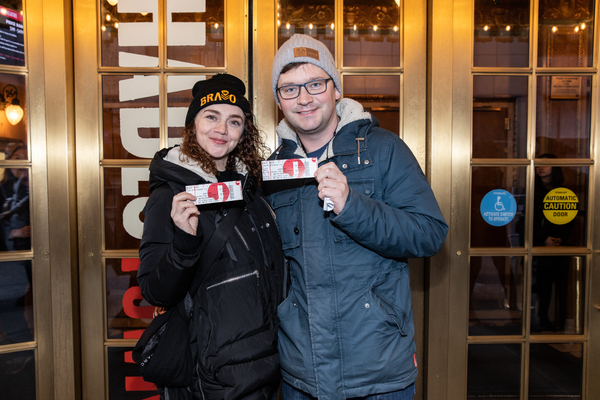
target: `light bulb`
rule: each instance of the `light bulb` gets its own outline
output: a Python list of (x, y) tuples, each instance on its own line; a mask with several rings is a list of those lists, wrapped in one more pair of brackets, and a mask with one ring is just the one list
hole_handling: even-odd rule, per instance
[(6, 107), (5, 112), (7, 118), (10, 124), (15, 125), (19, 123), (22, 120), (24, 112), (20, 105), (10, 105)]

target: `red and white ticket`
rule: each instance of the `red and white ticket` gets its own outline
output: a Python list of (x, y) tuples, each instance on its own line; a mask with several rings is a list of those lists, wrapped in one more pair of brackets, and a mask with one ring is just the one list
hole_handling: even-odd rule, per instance
[(262, 173), (264, 181), (281, 180), (292, 179), (313, 178), (318, 166), (317, 158), (302, 158), (300, 159), (272, 160), (268, 161), (262, 161)]
[(196, 200), (194, 204), (199, 205), (225, 202), (243, 200), (241, 181), (237, 181), (231, 181), (214, 183), (198, 185), (186, 186), (186, 192), (190, 193), (196, 196)]

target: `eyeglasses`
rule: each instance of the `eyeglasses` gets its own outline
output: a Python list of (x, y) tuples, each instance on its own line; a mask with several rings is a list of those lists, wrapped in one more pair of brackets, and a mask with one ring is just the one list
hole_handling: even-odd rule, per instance
[(318, 79), (307, 82), (304, 84), (298, 84), (288, 85), (282, 86), (276, 89), (282, 99), (288, 100), (297, 98), (300, 94), (301, 88), (304, 87), (309, 95), (314, 95), (321, 94), (327, 90), (327, 82), (333, 78), (328, 78), (326, 79)]

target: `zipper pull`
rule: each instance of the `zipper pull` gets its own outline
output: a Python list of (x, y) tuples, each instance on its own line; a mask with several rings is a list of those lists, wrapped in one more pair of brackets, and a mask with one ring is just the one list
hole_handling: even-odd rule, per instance
[(357, 144), (357, 153), (358, 165), (362, 164), (361, 163), (360, 152), (360, 142), (366, 140), (363, 138), (356, 138)]

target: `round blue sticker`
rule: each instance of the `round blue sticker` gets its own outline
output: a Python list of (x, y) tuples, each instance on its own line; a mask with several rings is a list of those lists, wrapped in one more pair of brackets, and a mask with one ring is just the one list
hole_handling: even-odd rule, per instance
[(487, 193), (481, 201), (480, 210), (482, 216), (487, 223), (494, 226), (503, 226), (512, 221), (516, 213), (517, 207), (515, 197), (509, 192), (502, 189), (496, 189)]

